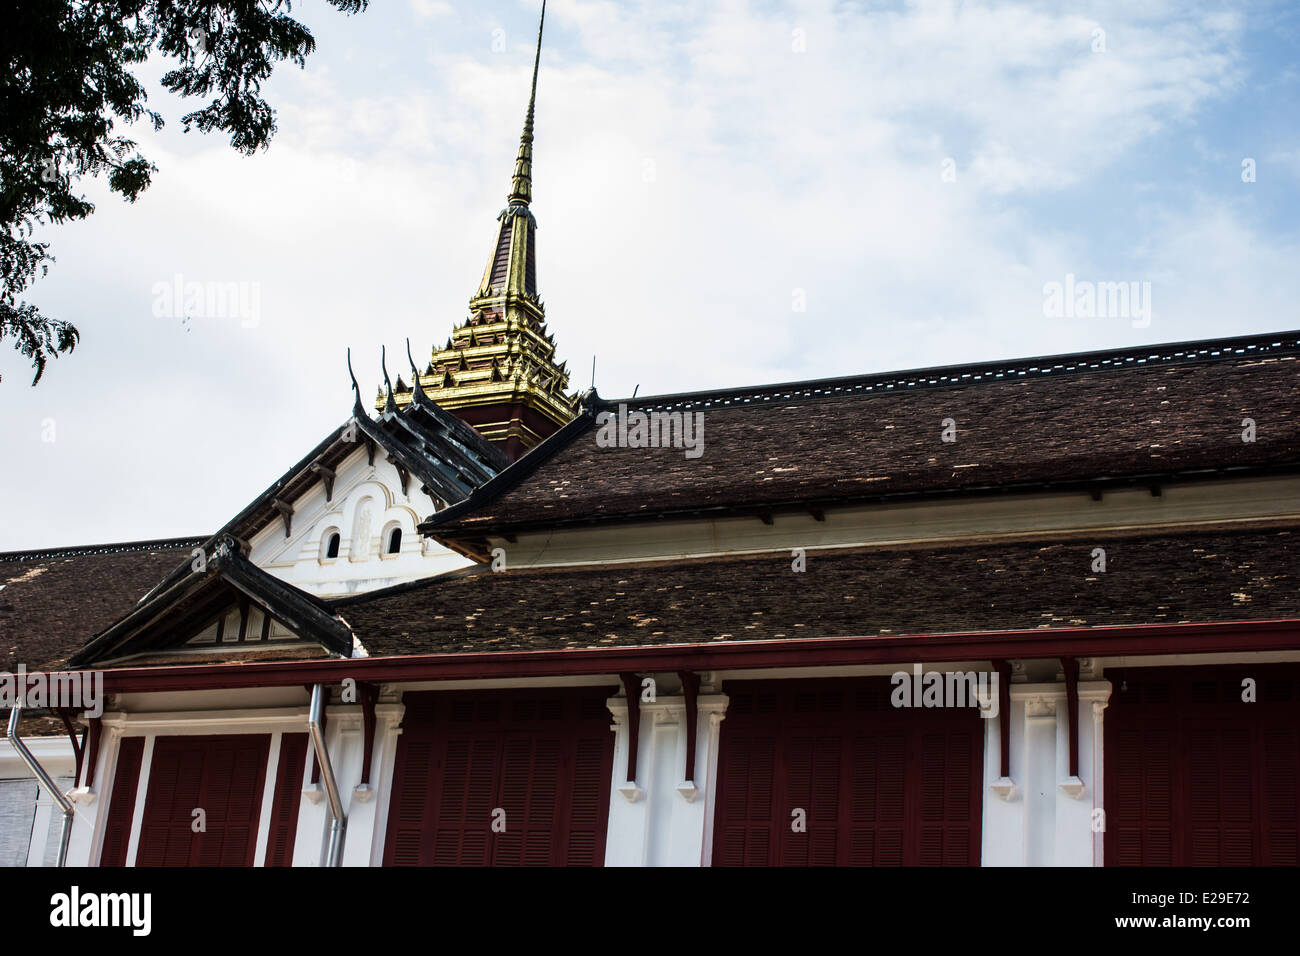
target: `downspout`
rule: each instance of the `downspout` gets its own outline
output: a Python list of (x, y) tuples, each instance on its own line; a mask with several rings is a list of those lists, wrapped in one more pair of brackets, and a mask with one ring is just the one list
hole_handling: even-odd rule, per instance
[(74, 812), (73, 805), (59, 789), (48, 774), (18, 735), (18, 727), (22, 714), (22, 706), (16, 705), (11, 708), (8, 726), (8, 738), (14, 748), (45, 791), (62, 811), (63, 817), (60, 833), (60, 846), (56, 866), (65, 867), (71, 837)]
[(322, 729), (326, 696), (325, 685), (317, 683), (313, 687), (308, 725), (318, 765), (321, 769), (321, 778), (324, 783), (330, 807), (331, 821), (327, 860), (327, 867), (337, 867), (341, 865), (342, 852), (347, 823), (332, 766), (326, 746)]

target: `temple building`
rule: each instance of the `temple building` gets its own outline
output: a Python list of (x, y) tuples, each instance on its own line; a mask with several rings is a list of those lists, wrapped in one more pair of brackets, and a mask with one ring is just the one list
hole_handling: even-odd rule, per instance
[(11, 739), (0, 743), (0, 859), (12, 865), (158, 866), (701, 865), (1291, 865), (1300, 859), (1300, 331), (624, 399), (572, 393), (537, 290), (531, 168), (541, 28), (526, 121), (496, 243), (466, 319), (422, 367), (408, 351), (410, 383), (388, 377), (372, 410), (354, 379), (354, 406), (341, 424), (219, 530), (197, 538), (0, 554), (0, 627), (5, 673), (33, 672), (98, 690), (78, 703), (47, 690), (11, 711)]

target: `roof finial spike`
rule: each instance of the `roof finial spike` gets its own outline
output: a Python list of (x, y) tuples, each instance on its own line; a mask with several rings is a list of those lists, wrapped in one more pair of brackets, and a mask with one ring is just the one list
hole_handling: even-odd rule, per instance
[(347, 364), (350, 378), (355, 397), (353, 410), (355, 415), (365, 415), (365, 409), (360, 396), (359, 386), (352, 368), (350, 357), (350, 347), (347, 350)]
[(414, 361), (411, 351), (409, 336), (406, 339), (406, 350), (413, 376), (412, 393), (412, 400), (415, 401), (424, 397), (418, 367)]
[(386, 348), (381, 344), (381, 362), (386, 392), (386, 400), (384, 413), (395, 412), (398, 410), (392, 386), (386, 366)]
[(545, 13), (545, 0), (543, 0), (539, 26), (530, 96), (510, 193), (507, 199), (510, 205), (528, 206), (531, 200), (531, 167), (535, 100)]

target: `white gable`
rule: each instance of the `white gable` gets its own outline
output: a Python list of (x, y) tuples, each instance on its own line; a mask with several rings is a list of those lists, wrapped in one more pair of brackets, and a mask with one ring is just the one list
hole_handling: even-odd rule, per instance
[[(436, 503), (419, 488), (419, 481), (411, 476), (403, 493), (400, 475), (382, 448), (376, 448), (372, 467), (364, 443), (336, 468), (332, 494), (327, 502), (324, 482), (316, 482), (292, 504), (291, 534), (286, 538), (283, 521), (275, 520), (252, 537), (249, 558), (260, 568), (305, 591), (320, 596), (342, 596), (394, 585), (468, 566), (471, 561), (431, 540), (422, 539), (415, 526), (438, 509)], [(398, 552), (389, 553), (393, 530), (401, 530)], [(339, 534), (337, 557), (329, 557), (330, 537)]]

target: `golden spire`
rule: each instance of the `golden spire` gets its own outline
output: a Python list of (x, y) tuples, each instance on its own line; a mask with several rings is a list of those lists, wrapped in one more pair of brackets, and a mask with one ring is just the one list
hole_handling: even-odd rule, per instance
[(543, 0), (538, 35), (530, 97), (516, 162), (511, 191), (508, 197), (509, 204), (527, 206), (531, 201), (531, 168), (535, 101), (545, 12), (545, 0)]
[[(507, 206), (499, 215), (496, 239), (478, 290), (469, 301), (469, 319), (455, 327), (444, 349), (434, 349), (429, 367), (414, 376), (425, 395), (478, 430), (488, 440), (499, 443), (510, 458), (516, 458), (571, 420), (578, 412), (577, 392), (566, 394), (570, 374), (565, 363), (557, 361), (554, 337), (547, 331), (544, 306), (538, 293), (536, 269), (536, 221), (530, 209), (535, 102), (545, 10), (543, 2), (529, 99)], [(396, 404), (403, 408), (411, 401), (413, 389), (396, 388)], [(382, 392), (375, 408), (384, 409), (388, 399)]]

